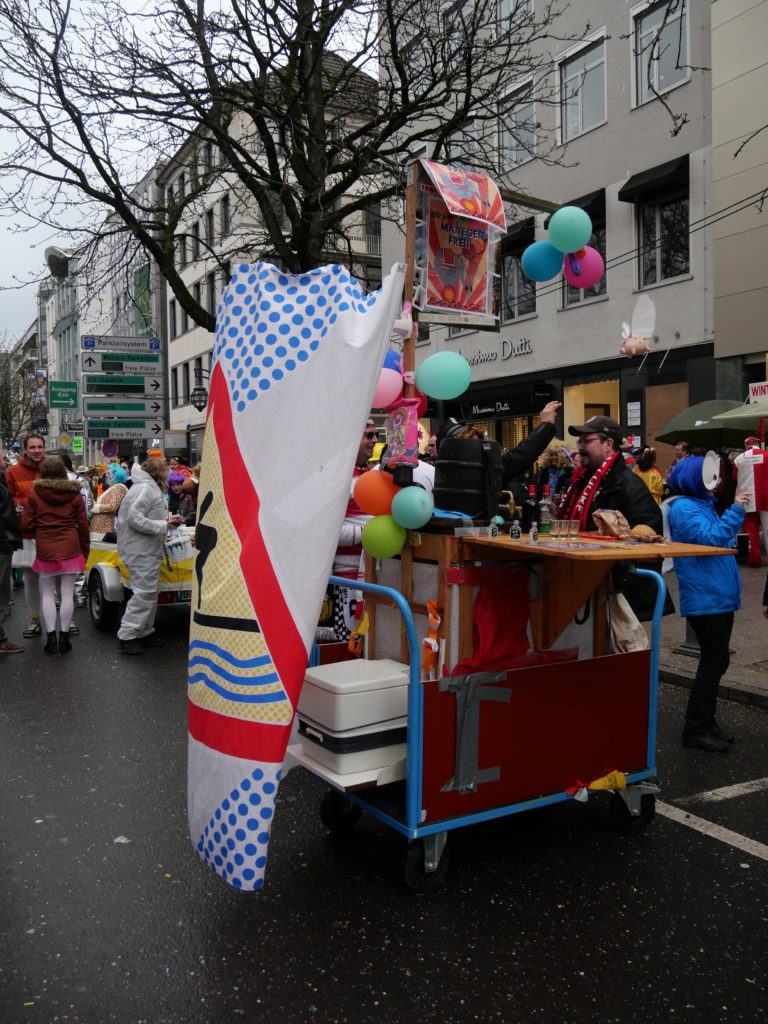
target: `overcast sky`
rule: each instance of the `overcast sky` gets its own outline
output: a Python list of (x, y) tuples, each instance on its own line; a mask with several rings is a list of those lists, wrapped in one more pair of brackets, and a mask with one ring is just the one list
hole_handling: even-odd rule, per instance
[(36, 317), (36, 298), (37, 282), (18, 290), (10, 290), (17, 281), (26, 281), (33, 275), (39, 276), (45, 269), (44, 253), (46, 246), (52, 244), (50, 229), (35, 229), (28, 234), (11, 231), (11, 221), (0, 219), (0, 338), (6, 330), (11, 338), (18, 339)]

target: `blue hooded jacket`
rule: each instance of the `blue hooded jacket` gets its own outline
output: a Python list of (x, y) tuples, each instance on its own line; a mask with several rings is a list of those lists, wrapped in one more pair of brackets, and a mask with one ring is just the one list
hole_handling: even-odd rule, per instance
[[(670, 476), (670, 487), (681, 495), (670, 500), (669, 509), (670, 534), (673, 541), (720, 547), (735, 547), (735, 538), (744, 520), (744, 509), (735, 503), (719, 518), (716, 512), (712, 495), (705, 488), (702, 475), (703, 457), (690, 455), (675, 466)], [(740, 609), (741, 582), (735, 555), (674, 558), (674, 566), (679, 582), (681, 616), (720, 614)]]

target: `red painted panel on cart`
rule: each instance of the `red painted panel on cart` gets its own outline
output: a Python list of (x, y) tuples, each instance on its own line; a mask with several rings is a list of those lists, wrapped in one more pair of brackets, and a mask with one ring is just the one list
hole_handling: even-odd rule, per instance
[(429, 821), (451, 818), (560, 792), (580, 781), (587, 783), (616, 770), (627, 772), (646, 769), (649, 700), (650, 650), (575, 662), (517, 670), (507, 673), (506, 681), (489, 685), (511, 691), (508, 702), (480, 701), (478, 769), (500, 767), (499, 779), (479, 784), (475, 793), (442, 792), (444, 786), (454, 777), (456, 733), (456, 696), (439, 692), (438, 682), (424, 683), (423, 804)]

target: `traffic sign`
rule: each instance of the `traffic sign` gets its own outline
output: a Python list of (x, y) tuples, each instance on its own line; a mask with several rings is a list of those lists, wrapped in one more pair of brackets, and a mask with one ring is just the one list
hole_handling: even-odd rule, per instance
[(59, 444), (63, 447), (68, 447), (72, 439), (68, 433), (62, 432), (57, 439)]
[(164, 430), (162, 421), (154, 419), (147, 419), (128, 420), (112, 419), (110, 420), (98, 420), (88, 421), (86, 425), (87, 436), (91, 439), (98, 440), (117, 440), (121, 439), (132, 440), (158, 439), (162, 445)]
[(78, 401), (78, 385), (76, 381), (59, 381), (49, 380), (49, 402), (50, 408), (67, 409), (76, 409)]
[(109, 440), (102, 442), (102, 453), (105, 457), (112, 458), (118, 454), (118, 446), (116, 442)]
[(81, 353), (81, 366), (84, 372), (100, 372), (157, 375), (162, 375), (163, 370), (161, 354), (156, 352), (135, 353), (127, 352), (94, 352), (86, 350)]
[(162, 348), (161, 338), (145, 338), (98, 335), (86, 335), (81, 337), (81, 346), (83, 350), (100, 350), (135, 352), (160, 352)]
[(83, 396), (82, 407), (83, 416), (88, 419), (103, 418), (121, 418), (136, 419), (146, 417), (161, 417), (163, 412), (163, 401), (154, 399), (136, 400), (130, 396), (105, 396), (100, 395), (92, 397)]
[(84, 444), (84, 440), (82, 436), (73, 436), (72, 441), (72, 450), (74, 454), (82, 454)]
[(83, 387), (84, 397), (90, 395), (130, 395), (138, 398), (144, 396), (160, 398), (163, 394), (162, 381), (156, 377), (147, 377), (139, 375), (97, 374), (87, 374), (83, 374)]

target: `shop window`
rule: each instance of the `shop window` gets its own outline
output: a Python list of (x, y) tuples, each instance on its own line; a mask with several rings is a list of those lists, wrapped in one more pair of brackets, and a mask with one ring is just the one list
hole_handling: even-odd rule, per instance
[(533, 218), (524, 225), (518, 226), (517, 231), (503, 240), (501, 248), (501, 270), (499, 314), (501, 324), (510, 322), (522, 316), (536, 312), (536, 284), (523, 274), (521, 263), (522, 255), (527, 245), (534, 241), (534, 229)]
[(540, 421), (538, 416), (529, 416), (516, 416), (501, 421), (501, 434), (500, 441), (503, 448), (513, 448), (520, 444), (537, 425)]
[(640, 250), (640, 286), (644, 287), (689, 273), (689, 200), (687, 195), (639, 203), (638, 207)]
[(605, 41), (601, 39), (560, 63), (560, 94), (561, 136), (563, 143), (606, 121), (605, 52)]
[(687, 12), (685, 0), (664, 0), (647, 8), (636, 16), (634, 24), (634, 50), (636, 89), (636, 103), (640, 104), (687, 81), (689, 76), (688, 67)]
[(513, 168), (532, 158), (535, 154), (535, 117), (533, 85), (529, 83), (500, 100), (498, 105), (500, 166), (504, 169)]

